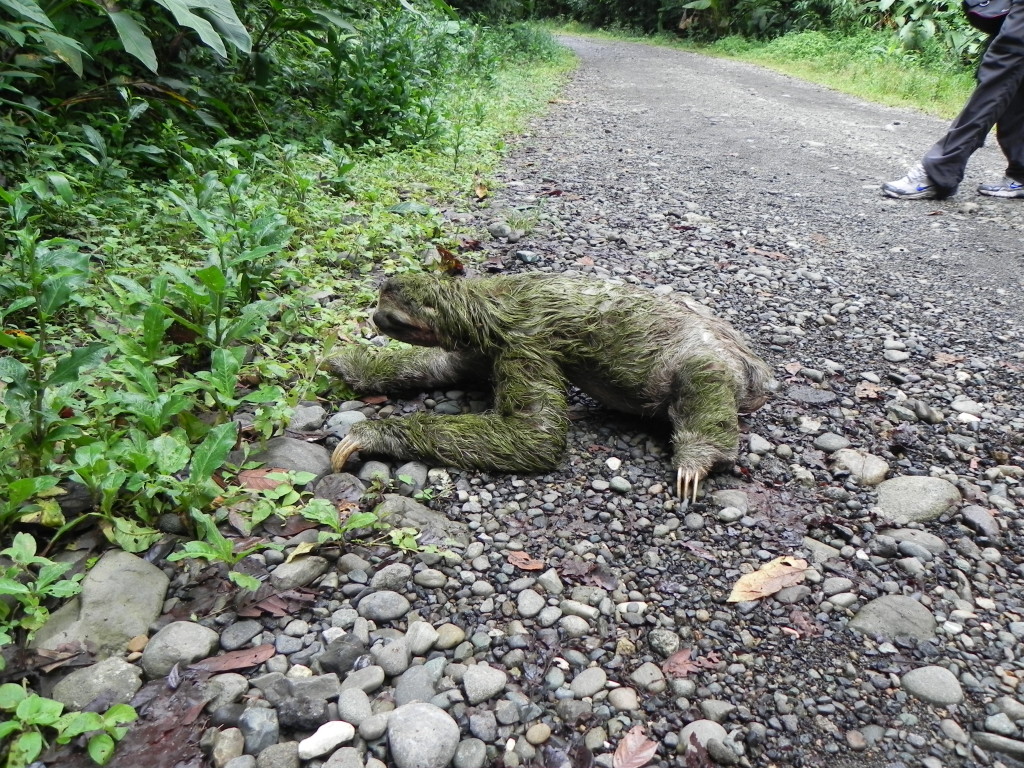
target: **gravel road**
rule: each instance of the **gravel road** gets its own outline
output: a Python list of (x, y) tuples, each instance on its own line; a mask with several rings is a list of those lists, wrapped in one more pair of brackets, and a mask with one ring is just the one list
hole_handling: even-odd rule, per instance
[[(1024, 433), (1021, 268), (1024, 202), (978, 198), (975, 185), (1003, 172), (992, 147), (977, 153), (960, 195), (943, 202), (885, 200), (878, 185), (902, 173), (944, 129), (944, 121), (863, 102), (748, 65), (642, 45), (566, 38), (582, 62), (561, 98), (512, 146), (495, 193), (479, 207), (451, 218), (483, 233), (489, 269), (594, 273), (696, 298), (743, 330), (774, 371), (780, 388), (765, 407), (744, 419), (740, 461), (733, 471), (713, 476), (694, 505), (674, 499), (666, 428), (610, 413), (575, 392), (569, 450), (560, 470), (544, 476), (515, 476), (367, 460), (317, 483), (317, 496), (357, 503), (366, 487), (394, 486), (382, 509), (448, 552), (405, 554), (388, 547), (324, 547), (303, 558), (318, 534), (277, 525), (283, 550), (253, 554), (240, 565), (277, 593), (254, 607), (216, 590), (216, 612), (192, 575), (121, 554), (87, 576), (80, 625), (125, 623), (121, 602), (101, 597), (130, 565), (135, 595), (154, 595), (123, 631), (122, 644), (161, 617), (145, 651), (69, 674), (53, 693), (69, 703), (167, 696), (166, 672), (222, 651), (251, 652), (255, 660), (196, 682), (210, 719), (194, 721), (193, 699), (180, 704), (195, 735), (176, 739), (182, 765), (203, 765), (196, 742), (218, 768), (483, 768), (487, 766), (642, 766), (638, 726), (656, 745), (652, 766), (943, 768), (1024, 765)], [(486, 408), (486, 393), (452, 391), (341, 403), (324, 427), (339, 437), (356, 419), (394, 417), (425, 408), (450, 414)], [(328, 447), (314, 444), (328, 414), (321, 405), (303, 405), (291, 425), (312, 439), (276, 438), (267, 466), (328, 472)], [(735, 583), (782, 557), (788, 586), (729, 602)], [(121, 746), (127, 764), (152, 748), (143, 736)], [(39, 633), (55, 648), (76, 628), (63, 625)]]

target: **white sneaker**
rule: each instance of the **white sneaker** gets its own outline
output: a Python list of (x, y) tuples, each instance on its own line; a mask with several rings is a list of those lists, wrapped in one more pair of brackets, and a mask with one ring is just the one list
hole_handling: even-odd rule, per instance
[(1001, 182), (981, 184), (978, 188), (978, 193), (984, 195), (1002, 198), (1024, 198), (1024, 184), (1006, 176)]
[(901, 199), (938, 199), (946, 197), (954, 192), (938, 186), (929, 178), (923, 166), (919, 164), (908, 171), (906, 176), (900, 179), (882, 184), (882, 192), (889, 197)]

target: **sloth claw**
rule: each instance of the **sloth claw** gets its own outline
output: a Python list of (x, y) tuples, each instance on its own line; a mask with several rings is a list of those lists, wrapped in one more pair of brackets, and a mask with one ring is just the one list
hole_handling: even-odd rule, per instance
[(688, 500), (692, 503), (696, 503), (697, 497), (702, 480), (706, 477), (706, 472), (698, 469), (690, 470), (681, 466), (677, 468), (676, 489), (677, 496), (682, 500)]
[(331, 459), (332, 468), (334, 472), (341, 472), (347, 462), (352, 455), (362, 447), (361, 443), (356, 439), (350, 436), (345, 436), (338, 444), (334, 450)]

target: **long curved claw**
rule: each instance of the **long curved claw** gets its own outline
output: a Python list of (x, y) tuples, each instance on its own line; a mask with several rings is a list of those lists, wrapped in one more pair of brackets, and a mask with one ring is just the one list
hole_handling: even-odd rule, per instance
[(343, 438), (338, 444), (332, 454), (331, 461), (333, 472), (341, 472), (352, 454), (359, 450), (362, 446), (358, 440), (349, 435)]
[(684, 470), (681, 466), (677, 468), (676, 488), (677, 496), (681, 499), (688, 500), (692, 503), (696, 503), (701, 481), (705, 478), (705, 473), (700, 470)]

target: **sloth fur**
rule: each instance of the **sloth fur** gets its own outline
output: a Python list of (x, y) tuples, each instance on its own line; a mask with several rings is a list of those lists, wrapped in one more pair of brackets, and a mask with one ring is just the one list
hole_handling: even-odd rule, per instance
[(382, 332), (413, 347), (374, 349), (363, 346), (351, 347), (329, 361), (327, 367), (359, 393), (441, 389), (488, 379), (494, 386), (494, 408), (484, 413), (451, 416), (425, 413), (357, 423), (334, 452), (336, 472), (356, 450), (401, 459), (419, 459), (450, 466), (525, 473), (547, 472), (558, 466), (565, 451), (568, 426), (567, 386), (570, 382), (606, 406), (623, 412), (671, 421), (678, 493), (688, 497), (713, 468), (734, 462), (739, 445), (738, 413), (755, 410), (766, 401), (771, 385), (771, 373), (734, 328), (695, 302), (597, 278), (530, 274), (458, 279), (436, 274), (410, 273), (389, 279), (382, 287), (373, 321)]

